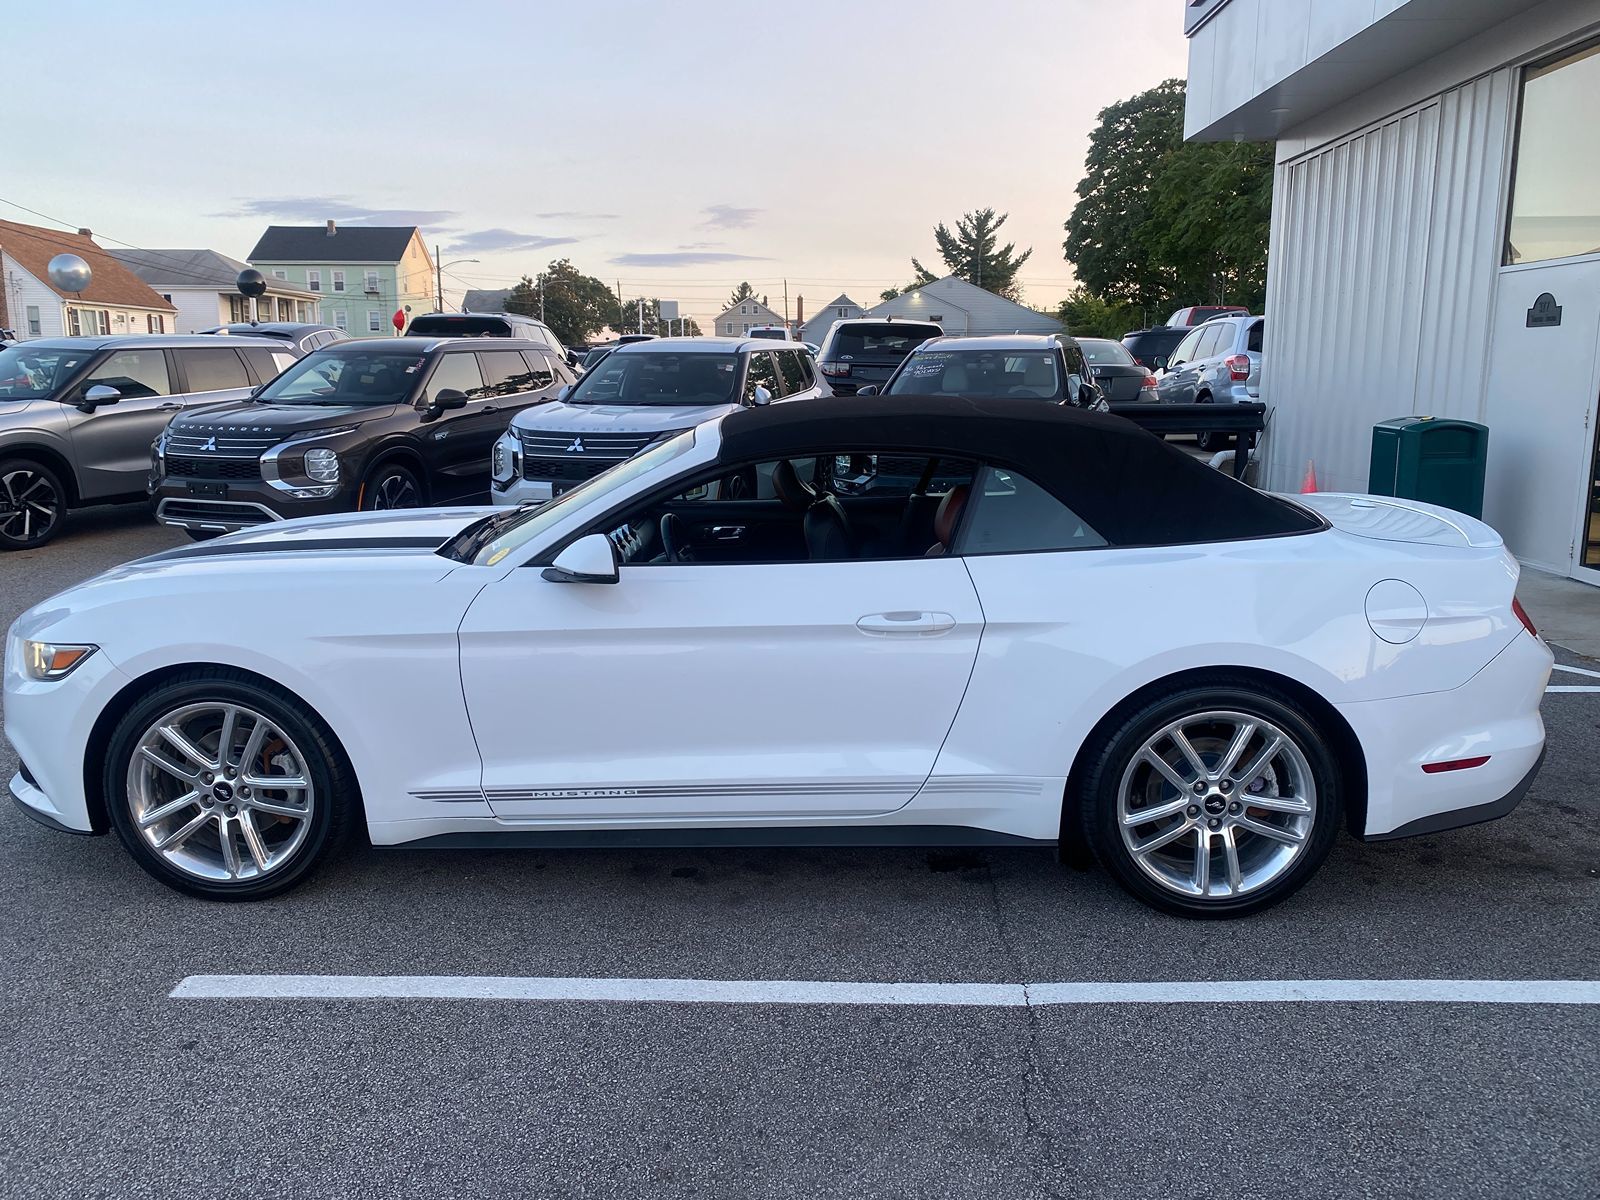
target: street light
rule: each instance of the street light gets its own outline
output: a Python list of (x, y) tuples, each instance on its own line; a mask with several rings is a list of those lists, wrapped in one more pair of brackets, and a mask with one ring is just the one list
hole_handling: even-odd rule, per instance
[(438, 259), (439, 249), (436, 244), (435, 249), (436, 273), (436, 307), (439, 312), (444, 312), (442, 289), (442, 275), (445, 268), (457, 265), (470, 264), (478, 264), (480, 260), (470, 259), (455, 260), (449, 263), (439, 263)]

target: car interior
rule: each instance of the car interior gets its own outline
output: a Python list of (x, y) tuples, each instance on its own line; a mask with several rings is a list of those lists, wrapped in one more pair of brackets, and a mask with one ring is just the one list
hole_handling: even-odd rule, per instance
[(1108, 543), (1056, 498), (1014, 471), (959, 458), (854, 451), (808, 458), (780, 459), (751, 465), (696, 484), (672, 496), (646, 501), (608, 531), (621, 564), (830, 562), (932, 557), (953, 553), (959, 534), (962, 553), (1009, 553), (1100, 548)]
[(890, 389), (892, 395), (923, 394), (976, 397), (1006, 397), (1059, 399), (1061, 394), (1055, 353), (1051, 351), (1023, 352), (937, 352), (912, 355)]

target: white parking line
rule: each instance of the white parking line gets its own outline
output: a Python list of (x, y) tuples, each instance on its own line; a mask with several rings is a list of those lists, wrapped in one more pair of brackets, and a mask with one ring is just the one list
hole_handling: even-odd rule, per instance
[(996, 983), (870, 982), (391, 975), (197, 975), (184, 978), (169, 994), (173, 998), (198, 1000), (243, 998), (361, 1000), (392, 999), (580, 1002), (1027, 1007), (1044, 1005), (1213, 1004), (1318, 1002), (1600, 1005), (1600, 980), (1344, 980)]
[(1600, 671), (1559, 664), (1553, 664), (1553, 669), (1600, 679)]
[(1545, 689), (1546, 693), (1600, 693), (1600, 686), (1560, 685), (1551, 685)]

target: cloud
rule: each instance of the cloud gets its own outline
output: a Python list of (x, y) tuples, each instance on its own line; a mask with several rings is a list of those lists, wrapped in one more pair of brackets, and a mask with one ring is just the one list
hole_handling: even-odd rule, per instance
[(701, 242), (681, 244), (676, 248), (679, 250), (687, 251), (702, 250), (710, 250), (719, 248), (728, 244), (720, 241), (714, 242)]
[(452, 253), (467, 252), (503, 252), (540, 250), (550, 247), (575, 243), (580, 239), (570, 236), (548, 236), (522, 233), (500, 228), (489, 229), (453, 234), (447, 250)]
[(534, 214), (538, 219), (545, 220), (613, 220), (620, 219), (620, 214), (601, 212), (569, 211), (545, 212)]
[(721, 204), (707, 206), (703, 211), (707, 218), (702, 227), (720, 229), (736, 229), (749, 227), (764, 210), (757, 208), (748, 208)]
[(299, 197), (255, 198), (240, 201), (237, 210), (211, 215), (219, 217), (254, 217), (312, 223), (333, 219), (341, 222), (404, 225), (441, 226), (459, 215), (453, 211), (373, 208), (352, 204), (347, 196)]
[(630, 253), (617, 256), (609, 260), (616, 265), (626, 267), (672, 267), (710, 265), (733, 262), (771, 261), (767, 257), (721, 252), (689, 251), (657, 253)]

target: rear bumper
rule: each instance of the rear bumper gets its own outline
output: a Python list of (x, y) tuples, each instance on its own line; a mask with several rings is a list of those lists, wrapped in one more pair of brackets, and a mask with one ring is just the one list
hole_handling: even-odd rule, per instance
[[(1368, 779), (1366, 822), (1358, 834), (1368, 841), (1431, 833), (1492, 819), (1512, 811), (1532, 784), (1545, 751), (1545, 731), (1539, 710), (1554, 658), (1542, 640), (1522, 632), (1470, 681), (1450, 691), (1339, 705), (1365, 751)], [(1426, 773), (1423, 764), (1488, 757), (1481, 767)]]

